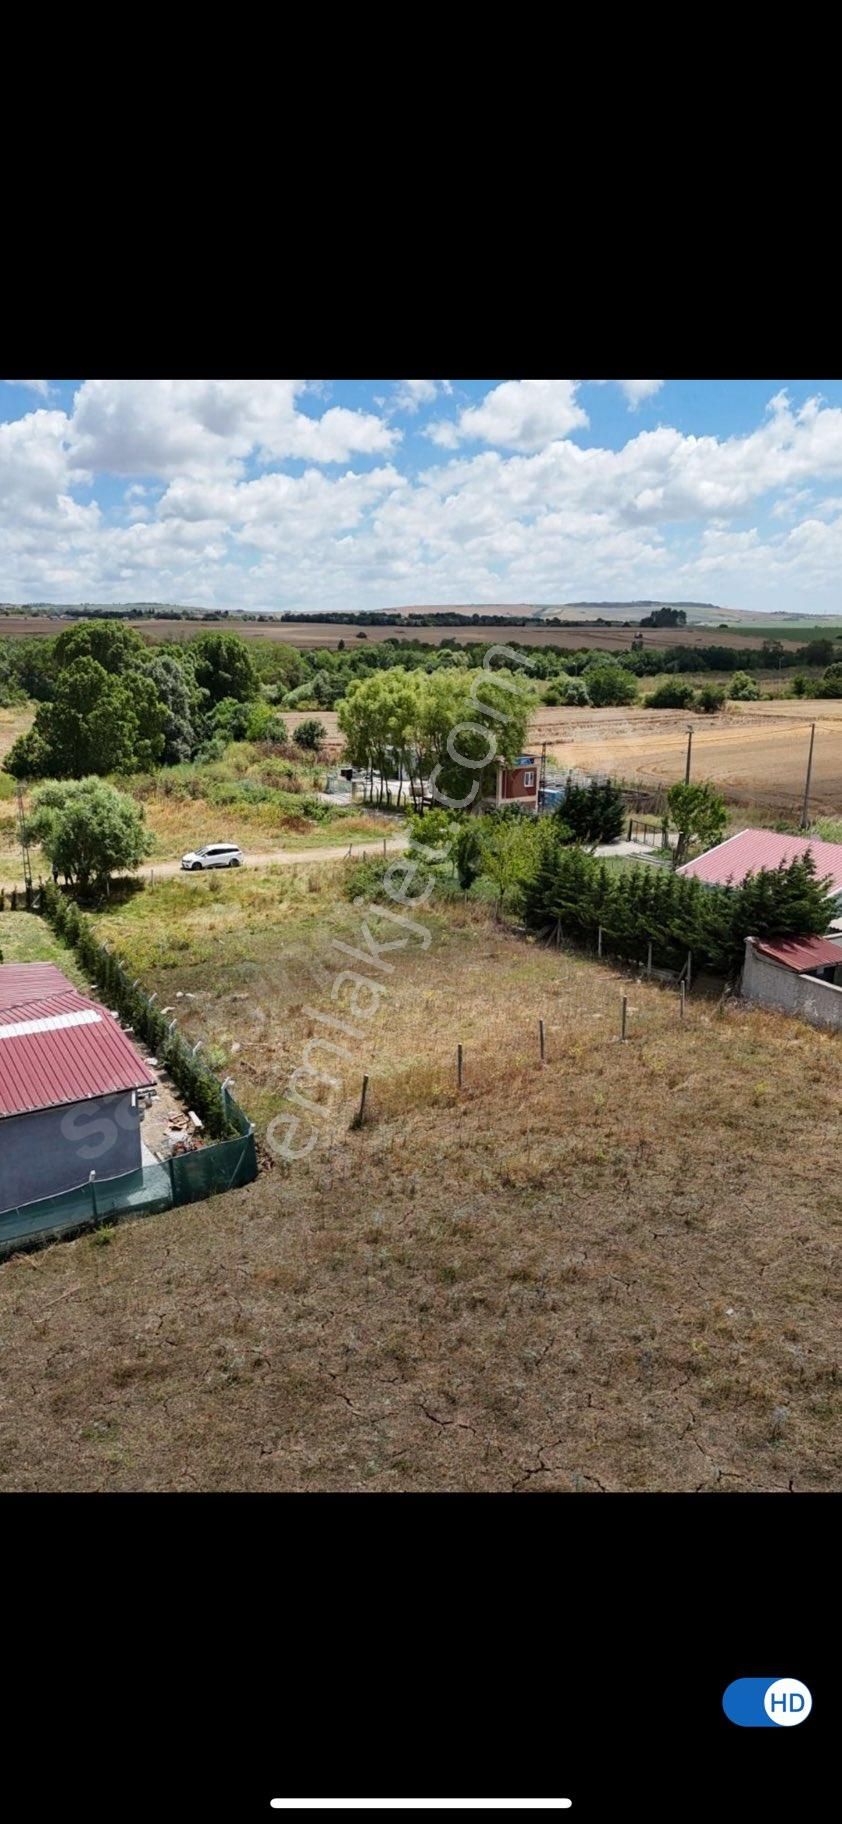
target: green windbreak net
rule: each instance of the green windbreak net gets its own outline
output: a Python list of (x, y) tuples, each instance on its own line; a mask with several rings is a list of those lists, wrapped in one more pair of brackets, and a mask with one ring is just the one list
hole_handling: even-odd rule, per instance
[(257, 1160), (253, 1135), (249, 1134), (175, 1157), (171, 1159), (174, 1201), (179, 1204), (200, 1200), (217, 1193), (226, 1191), (250, 1182), (257, 1176)]
[(112, 1216), (130, 1212), (140, 1214), (163, 1210), (172, 1206), (173, 1197), (169, 1173), (165, 1166), (156, 1164), (110, 1180), (80, 1187), (0, 1214), (0, 1255), (13, 1245), (32, 1238), (47, 1238), (88, 1226)]
[(29, 1242), (50, 1240), (119, 1217), (153, 1213), (243, 1186), (257, 1178), (258, 1166), (254, 1136), (244, 1115), (242, 1136), (172, 1158), (167, 1165), (155, 1163), (108, 1181), (98, 1181), (61, 1194), (0, 1213), (0, 1257)]

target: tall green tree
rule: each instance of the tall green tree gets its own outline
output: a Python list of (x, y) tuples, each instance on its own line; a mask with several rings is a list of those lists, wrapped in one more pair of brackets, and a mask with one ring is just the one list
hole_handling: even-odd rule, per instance
[(678, 841), (672, 852), (673, 869), (677, 869), (686, 861), (691, 846), (695, 844), (707, 849), (721, 840), (727, 824), (727, 812), (724, 799), (711, 782), (687, 783), (680, 782), (670, 787), (667, 796), (668, 815), (678, 834)]
[(82, 656), (59, 673), (53, 700), (39, 705), (32, 729), (15, 743), (5, 762), (6, 770), (18, 777), (80, 778), (96, 773), (126, 773), (151, 769), (160, 759), (163, 750), (166, 713), (152, 680), (139, 670), (124, 676), (109, 673), (95, 660)]
[(40, 843), (54, 873), (77, 885), (82, 893), (105, 887), (116, 872), (135, 868), (153, 848), (153, 840), (143, 821), (143, 810), (135, 800), (95, 776), (74, 781), (46, 782), (35, 790), (28, 825), (29, 841)]
[(626, 816), (625, 801), (620, 787), (612, 780), (600, 781), (594, 778), (585, 786), (574, 785), (568, 777), (564, 799), (554, 815), (557, 822), (566, 826), (570, 833), (570, 839), (583, 844), (606, 844), (617, 840), (622, 833)]
[(65, 670), (81, 658), (91, 658), (110, 674), (120, 675), (141, 663), (147, 650), (139, 632), (120, 621), (81, 621), (65, 630), (56, 638), (53, 649), (53, 664), (58, 671)]
[(485, 816), (480, 821), (481, 865), (483, 874), (496, 885), (495, 919), (500, 921), (506, 897), (527, 878), (536, 853), (538, 838), (535, 822), (528, 816), (510, 812)]
[(146, 677), (150, 679), (165, 712), (162, 731), (164, 743), (160, 758), (163, 765), (172, 765), (189, 761), (199, 744), (204, 698), (191, 669), (170, 653), (158, 653), (145, 661), (143, 669)]
[(211, 706), (229, 697), (244, 702), (257, 696), (260, 688), (259, 677), (246, 642), (238, 635), (231, 633), (209, 633), (192, 642), (188, 649), (188, 657), (193, 666), (197, 684), (206, 691)]

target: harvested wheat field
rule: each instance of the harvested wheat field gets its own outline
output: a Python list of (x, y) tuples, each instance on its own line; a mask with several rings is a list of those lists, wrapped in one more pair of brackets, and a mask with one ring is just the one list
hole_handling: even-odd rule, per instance
[[(507, 932), (471, 903), (423, 911), (427, 935), (407, 932), (365, 1044), (323, 1065), (340, 1083), (332, 1114), (311, 1117), (327, 1138), (308, 1158), (267, 1169), (255, 1184), (231, 1195), (12, 1260), (0, 1268), (0, 1486), (7, 1490), (181, 1490), (812, 1491), (839, 1486), (835, 1251), (842, 1199), (834, 1162), (842, 1095), (842, 1039), (694, 991), (681, 1022), (675, 993)], [(320, 869), (318, 882), (226, 879), (217, 892), (166, 887), (144, 921), (132, 905), (104, 918), (121, 950), (182, 1009), (183, 1028), (226, 1058), (260, 1133), (283, 1108), (288, 1079), (344, 965), (332, 940), (358, 941), (360, 912), (341, 896), (342, 871)], [(371, 1074), (367, 1124), (350, 1130), (363, 1069)], [(628, 1043), (618, 1041), (620, 991), (630, 999)], [(547, 1065), (538, 1063), (537, 1018), (547, 1022)], [(464, 1044), (464, 1088), (455, 1087), (455, 1043)]]
[(785, 701), (730, 704), (719, 715), (706, 717), (679, 712), (638, 709), (539, 709), (532, 718), (529, 734), (534, 747), (547, 742), (548, 758), (562, 766), (604, 772), (648, 785), (668, 785), (684, 777), (688, 727), (693, 727), (692, 778), (712, 780), (732, 805), (753, 805), (786, 815), (801, 810), (812, 721), (816, 723), (811, 799), (813, 814), (837, 814), (842, 806), (842, 700)]
[[(301, 649), (336, 648), (341, 640), (347, 648), (356, 640), (410, 640), (433, 645), (448, 637), (470, 642), (513, 639), (522, 644), (570, 649), (629, 650), (637, 623), (596, 625), (585, 621), (569, 626), (530, 621), (481, 625), (449, 624), (445, 621), (424, 626), (391, 623), (360, 628), (354, 622), (321, 622), (314, 617), (299, 621), (253, 621), (232, 615), (229, 621), (175, 620), (152, 616), (126, 621), (153, 642), (190, 641), (208, 632), (233, 631), (244, 638), (287, 644)], [(760, 648), (769, 635), (766, 629), (761, 636), (748, 622), (725, 630), (713, 625), (693, 625), (683, 628), (644, 628), (645, 645), (656, 648), (683, 645), (712, 645)], [(8, 615), (0, 618), (0, 637), (54, 637), (79, 619), (57, 615)], [(781, 636), (797, 640), (815, 637), (810, 627), (803, 634), (790, 632)]]

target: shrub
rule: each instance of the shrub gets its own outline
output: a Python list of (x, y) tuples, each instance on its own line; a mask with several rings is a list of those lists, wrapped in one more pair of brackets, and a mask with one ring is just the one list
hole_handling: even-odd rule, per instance
[(755, 680), (745, 671), (738, 671), (734, 673), (728, 693), (728, 697), (733, 700), (760, 700), (760, 689)]
[(299, 726), (294, 734), (295, 741), (298, 746), (308, 751), (318, 751), (327, 738), (327, 730), (324, 724), (316, 718), (307, 718)]
[(695, 966), (732, 974), (742, 967), (746, 936), (821, 934), (827, 930), (832, 912), (826, 881), (817, 880), (811, 855), (749, 878), (738, 888), (716, 887), (663, 870), (640, 866), (614, 873), (579, 847), (566, 847), (554, 840), (551, 820), (546, 820), (522, 891), (526, 921), (538, 929), (559, 925), (566, 935), (593, 939), (601, 926), (607, 946), (624, 959), (639, 961), (651, 942), (655, 963), (674, 966), (692, 952)]
[(384, 877), (394, 859), (381, 858), (380, 860), (364, 860), (348, 862), (343, 886), (344, 896), (353, 901), (361, 896), (367, 899), (376, 899), (383, 891)]
[(620, 788), (611, 780), (601, 782), (594, 779), (586, 786), (572, 785), (569, 779), (563, 802), (553, 814), (557, 835), (562, 828), (568, 832), (566, 839), (585, 844), (609, 843), (618, 839), (624, 826), (626, 813), (624, 800)]
[(670, 679), (658, 686), (645, 700), (646, 707), (658, 709), (687, 709), (693, 704), (695, 693), (692, 686), (686, 682)]
[(710, 683), (703, 686), (696, 695), (695, 706), (701, 713), (708, 714), (718, 713), (722, 709), (725, 699), (725, 690), (723, 686), (716, 684)]

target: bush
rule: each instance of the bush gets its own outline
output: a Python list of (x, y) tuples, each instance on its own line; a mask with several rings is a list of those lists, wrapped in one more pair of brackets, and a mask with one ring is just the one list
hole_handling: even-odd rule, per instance
[(821, 698), (842, 698), (842, 663), (834, 663), (826, 669), (816, 691), (817, 696)]
[(637, 681), (630, 672), (614, 662), (600, 657), (593, 665), (587, 664), (585, 672), (585, 680), (591, 704), (596, 707), (630, 705), (636, 701), (638, 694)]
[(559, 839), (592, 845), (614, 842), (621, 835), (626, 819), (625, 802), (620, 788), (611, 780), (600, 782), (594, 779), (586, 786), (572, 785), (569, 779), (563, 802), (552, 815), (558, 837), (562, 829), (567, 830), (567, 836)]
[(727, 694), (730, 699), (751, 701), (760, 700), (760, 690), (755, 680), (746, 671), (736, 671), (733, 677)]
[(695, 693), (692, 686), (688, 683), (676, 679), (666, 681), (656, 688), (645, 700), (646, 707), (658, 709), (662, 708), (683, 710), (691, 707), (694, 701)]
[(714, 886), (664, 870), (639, 866), (616, 873), (578, 847), (569, 848), (555, 841), (550, 819), (545, 821), (522, 894), (527, 922), (537, 929), (559, 926), (565, 935), (593, 940), (601, 926), (606, 946), (624, 959), (637, 962), (644, 957), (651, 942), (655, 963), (674, 967), (691, 953), (696, 968), (707, 968), (719, 973), (736, 973), (742, 967), (746, 936), (821, 934), (828, 929), (833, 903), (827, 896), (828, 881), (818, 881), (811, 856), (750, 877), (736, 889)]
[(294, 733), (294, 740), (298, 746), (308, 751), (318, 751), (327, 738), (327, 730), (324, 724), (316, 718), (308, 718), (302, 722)]
[(711, 683), (703, 686), (698, 692), (695, 702), (695, 708), (705, 714), (711, 714), (718, 713), (722, 708), (725, 701), (725, 688), (720, 685)]
[(384, 876), (395, 859), (390, 859), (351, 861), (347, 863), (343, 889), (345, 896), (352, 901), (358, 898), (375, 899), (383, 892)]

